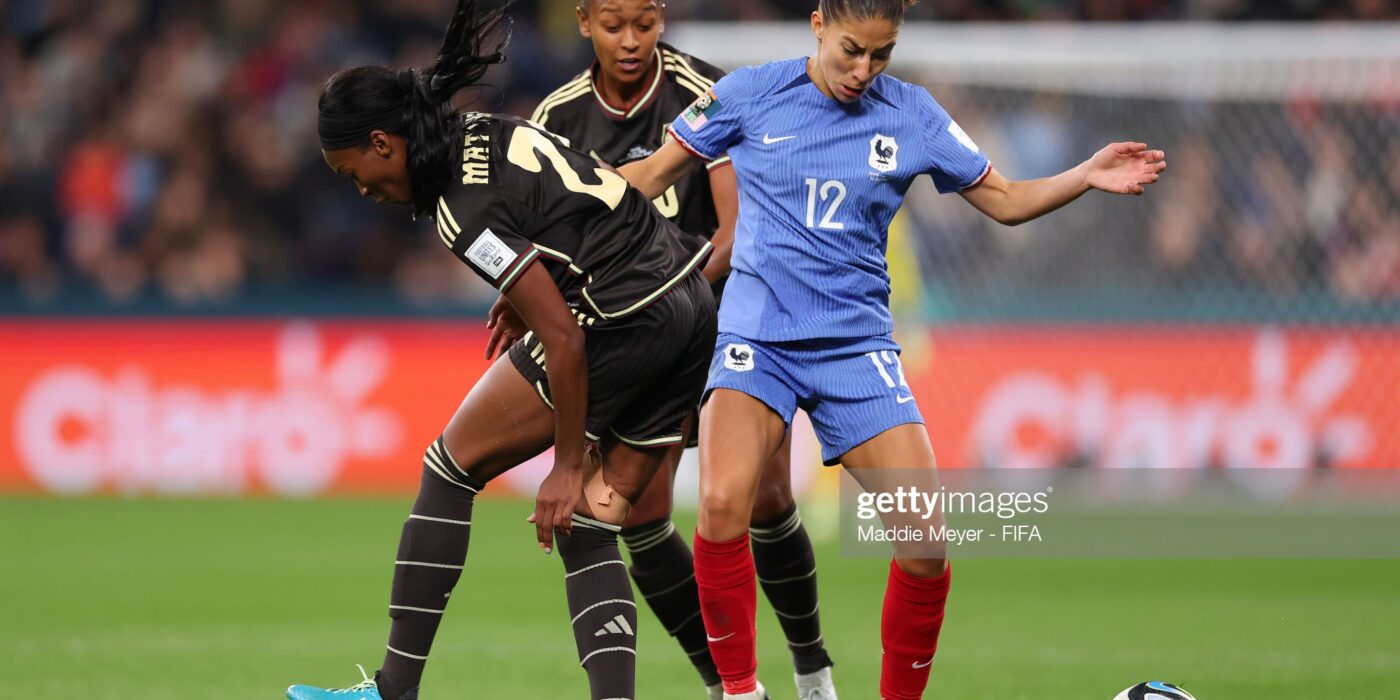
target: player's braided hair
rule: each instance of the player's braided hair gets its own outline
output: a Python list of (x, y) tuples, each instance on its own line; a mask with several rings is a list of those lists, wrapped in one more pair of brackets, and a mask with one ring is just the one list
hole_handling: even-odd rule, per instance
[(846, 19), (862, 20), (867, 19), (885, 19), (900, 25), (904, 20), (906, 9), (918, 3), (918, 0), (819, 0), (819, 10), (823, 18), (828, 22), (834, 22)]
[(338, 71), (325, 84), (319, 98), (318, 130), (323, 150), (367, 145), (371, 131), (379, 129), (408, 139), (407, 167), (416, 213), (431, 216), (437, 200), (451, 182), (453, 158), (460, 155), (461, 131), (451, 98), (462, 89), (479, 83), (491, 65), (503, 63), (510, 35), (505, 13), (509, 2), (496, 9), (478, 13), (476, 0), (459, 0), (435, 62), (430, 68), (395, 71), (380, 66), (361, 66)]

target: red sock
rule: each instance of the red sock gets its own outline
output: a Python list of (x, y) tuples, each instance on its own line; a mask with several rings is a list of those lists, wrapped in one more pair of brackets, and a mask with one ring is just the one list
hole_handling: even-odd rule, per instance
[(883, 700), (920, 700), (927, 683), (943, 620), (951, 573), (950, 567), (936, 578), (915, 577), (903, 571), (892, 561), (885, 595), (882, 620), (882, 639), (883, 653), (880, 695)]
[(707, 633), (711, 654), (722, 680), (725, 692), (732, 694), (751, 692), (757, 689), (755, 638), (756, 583), (754, 565), (747, 534), (733, 540), (717, 543), (706, 540), (697, 533), (694, 540), (694, 565), (702, 615)]

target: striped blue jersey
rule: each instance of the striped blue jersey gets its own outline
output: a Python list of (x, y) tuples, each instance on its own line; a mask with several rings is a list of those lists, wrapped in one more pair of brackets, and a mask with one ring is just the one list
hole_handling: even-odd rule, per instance
[(729, 154), (739, 181), (740, 208), (731, 273), (720, 313), (720, 331), (769, 342), (882, 335), (893, 331), (889, 309), (890, 281), (886, 265), (887, 229), (915, 176), (928, 173), (941, 193), (956, 192), (978, 185), (991, 169), (987, 157), (925, 89), (882, 74), (856, 103), (847, 105), (825, 95), (807, 78), (805, 57), (742, 68), (721, 79), (673, 122), (670, 132), (695, 155), (710, 160)]

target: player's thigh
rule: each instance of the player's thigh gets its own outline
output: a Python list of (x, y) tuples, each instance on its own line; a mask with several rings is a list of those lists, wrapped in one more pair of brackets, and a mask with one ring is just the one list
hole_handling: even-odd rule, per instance
[(791, 448), (792, 440), (791, 431), (788, 431), (779, 447), (763, 468), (758, 487), (751, 516), (751, 523), (766, 523), (783, 514), (794, 504), (791, 476)]
[[(842, 457), (842, 462), (865, 492), (874, 494), (908, 492), (937, 493), (939, 487), (933, 450), (924, 425), (911, 423), (891, 428), (851, 450)], [(945, 542), (925, 541), (918, 543), (898, 543), (895, 547), (895, 560), (902, 570), (915, 576), (936, 577), (944, 570), (947, 554)], [(899, 529), (910, 528), (922, 531), (937, 530), (946, 523), (942, 512), (938, 511), (927, 517), (922, 514), (895, 511), (881, 516), (886, 528)]]
[(675, 445), (666, 448), (666, 454), (656, 472), (640, 496), (633, 504), (624, 523), (624, 527), (632, 527), (670, 518), (673, 508), (673, 492), (676, 469), (684, 449), (683, 445)]
[(467, 394), (450, 420), (444, 432), (444, 441), (449, 453), (458, 464), (473, 477), (484, 483), (542, 452), (554, 443), (554, 414), (508, 358), (503, 357), (493, 363)]
[(632, 503), (640, 499), (666, 459), (668, 448), (646, 448), (633, 446), (617, 440), (611, 440), (602, 445), (601, 468), (588, 479), (584, 486), (584, 496), (576, 510), (578, 514), (607, 523), (622, 525), (625, 521)]
[(840, 457), (841, 463), (849, 469), (936, 469), (936, 460), (926, 427), (921, 423), (906, 423), (891, 427), (849, 450)]
[(752, 396), (737, 390), (721, 388), (712, 391), (701, 413), (700, 450), (700, 534), (711, 541), (724, 541), (742, 536), (748, 528), (758, 485), (764, 466), (778, 450), (787, 432), (786, 420), (767, 404)]
[(835, 344), (825, 344), (802, 351), (794, 365), (801, 369), (801, 382), (807, 389), (806, 409), (822, 446), (823, 462), (828, 465), (862, 459), (864, 463), (882, 463), (882, 457), (890, 457), (892, 466), (916, 466), (932, 459), (926, 436), (919, 442), (908, 439), (922, 429), (923, 419), (913, 395), (905, 380), (898, 345), (888, 336), (876, 336)]

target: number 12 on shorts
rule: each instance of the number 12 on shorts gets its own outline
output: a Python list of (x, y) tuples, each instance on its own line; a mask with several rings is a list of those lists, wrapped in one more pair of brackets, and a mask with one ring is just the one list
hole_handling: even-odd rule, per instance
[[(889, 351), (868, 352), (866, 355), (871, 361), (879, 375), (889, 389), (895, 389), (897, 400), (901, 404), (913, 400), (912, 393), (906, 393), (909, 389), (901, 363), (897, 353)], [(890, 373), (889, 368), (893, 368), (894, 374)]]

